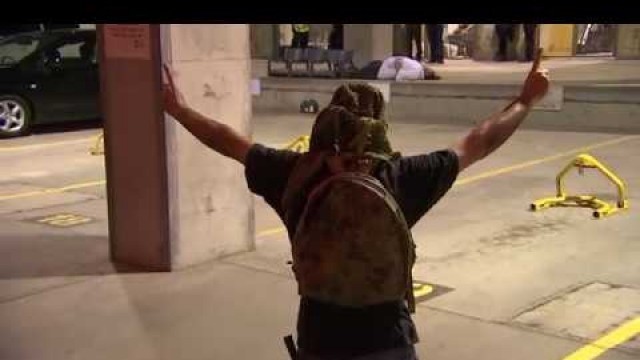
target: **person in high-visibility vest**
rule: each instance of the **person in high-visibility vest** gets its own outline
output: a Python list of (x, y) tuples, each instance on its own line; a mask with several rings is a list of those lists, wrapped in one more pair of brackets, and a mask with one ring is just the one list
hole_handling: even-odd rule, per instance
[(291, 46), (294, 48), (306, 48), (308, 47), (310, 27), (309, 24), (292, 24), (293, 35), (292, 44)]

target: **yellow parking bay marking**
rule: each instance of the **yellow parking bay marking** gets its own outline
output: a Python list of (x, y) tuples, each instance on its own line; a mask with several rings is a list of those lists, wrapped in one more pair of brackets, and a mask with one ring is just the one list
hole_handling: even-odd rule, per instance
[[(486, 172), (473, 176), (463, 178), (455, 182), (454, 186), (463, 185), (480, 180), (508, 173), (535, 165), (573, 155), (602, 147), (616, 144), (639, 138), (638, 134), (630, 136), (625, 136), (610, 140), (566, 151), (561, 153), (530, 161)], [(55, 193), (61, 193), (66, 191), (103, 185), (107, 182), (104, 180), (98, 180), (89, 182), (74, 184), (58, 188), (51, 188), (27, 192), (12, 194), (0, 195), (0, 201), (17, 199), (50, 194)], [(284, 232), (285, 227), (270, 229), (259, 233), (258, 236), (268, 236)]]
[(480, 180), (512, 172), (543, 163), (559, 159), (564, 157), (573, 156), (578, 153), (587, 152), (594, 149), (620, 143), (638, 138), (638, 135), (632, 135), (630, 136), (625, 136), (594, 144), (569, 150), (564, 152), (538, 159), (536, 159), (486, 172), (473, 176), (466, 177), (459, 180), (454, 183), (454, 186), (464, 185), (470, 183)]
[(38, 190), (13, 194), (0, 195), (0, 201), (17, 199), (50, 194), (62, 193), (67, 191), (85, 188), (107, 184), (105, 180), (96, 180), (98, 181), (93, 181), (81, 183), (73, 184), (64, 187), (54, 188), (49, 188)]
[(640, 317), (638, 317), (625, 323), (619, 327), (593, 342), (585, 346), (563, 359), (564, 360), (589, 360), (594, 359), (610, 349), (625, 342), (640, 333)]
[(12, 146), (0, 147), (0, 153), (7, 152), (12, 152), (24, 150), (39, 149), (47, 148), (51, 147), (81, 143), (89, 142), (93, 140), (96, 136), (92, 136), (94, 137), (71, 140), (69, 140), (37, 144), (20, 145)]
[(416, 303), (418, 303), (426, 301), (445, 294), (455, 289), (441, 285), (414, 280), (412, 285), (413, 293)]
[(276, 227), (274, 228), (273, 228), (261, 231), (256, 235), (259, 237), (261, 237), (273, 235), (282, 233), (286, 231), (286, 228), (284, 227)]
[(414, 297), (417, 298), (425, 296), (433, 292), (434, 290), (433, 286), (429, 285), (430, 284), (413, 283), (413, 289)]
[(79, 225), (87, 223), (92, 221), (91, 218), (80, 215), (66, 213), (62, 213), (44, 217), (36, 220), (37, 222), (53, 226), (62, 227), (67, 227)]

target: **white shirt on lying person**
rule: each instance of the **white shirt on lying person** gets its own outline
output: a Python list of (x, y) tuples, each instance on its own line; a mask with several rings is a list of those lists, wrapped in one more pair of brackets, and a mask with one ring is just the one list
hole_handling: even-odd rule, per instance
[(377, 79), (384, 80), (394, 80), (398, 81), (405, 80), (424, 80), (424, 68), (420, 62), (404, 56), (391, 56), (384, 60), (378, 72)]

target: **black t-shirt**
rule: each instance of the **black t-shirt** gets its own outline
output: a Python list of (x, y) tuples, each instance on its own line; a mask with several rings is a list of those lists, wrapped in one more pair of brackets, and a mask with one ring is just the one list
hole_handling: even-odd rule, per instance
[[(359, 355), (414, 343), (417, 339), (415, 328), (406, 305), (403, 301), (382, 304), (355, 309), (327, 303), (302, 297), (300, 303), (297, 332), (298, 336), (298, 345), (306, 351), (319, 355)], [(452, 150), (443, 150), (427, 154), (402, 157), (379, 169), (375, 176), (382, 180), (389, 187), (402, 211), (410, 228), (450, 189), (458, 174), (458, 157)], [(249, 189), (254, 193), (263, 197), (282, 219), (285, 214), (280, 203), (289, 177), (300, 154), (292, 151), (278, 150), (255, 144), (250, 149), (245, 162), (245, 174)]]

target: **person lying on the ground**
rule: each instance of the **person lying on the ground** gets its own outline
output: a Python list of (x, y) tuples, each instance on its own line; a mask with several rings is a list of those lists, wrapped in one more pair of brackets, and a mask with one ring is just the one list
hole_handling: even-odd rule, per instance
[[(384, 119), (384, 101), (380, 92), (365, 84), (352, 84), (339, 87), (329, 106), (319, 114), (312, 130), (310, 151), (304, 154), (267, 147), (239, 134), (227, 125), (197, 112), (185, 103), (174, 83), (170, 71), (165, 67), (167, 80), (163, 92), (165, 111), (179, 122), (201, 142), (215, 151), (243, 165), (248, 186), (251, 191), (263, 197), (287, 225), (290, 239), (297, 234), (297, 223), (286, 204), (285, 194), (290, 194), (290, 178), (300, 161), (317, 155), (331, 172), (343, 170), (366, 172), (387, 188), (397, 204), (409, 228), (416, 224), (427, 212), (451, 187), (459, 173), (496, 150), (514, 133), (537, 102), (546, 94), (549, 84), (547, 71), (540, 69), (540, 51), (519, 95), (502, 110), (488, 117), (447, 149), (411, 156), (402, 156), (392, 151), (386, 136), (386, 123)], [(413, 303), (402, 298), (363, 306), (348, 306), (306, 295), (301, 291), (297, 328), (298, 360), (356, 359), (363, 360), (384, 359), (417, 360), (414, 344), (418, 341), (416, 329), (410, 315)], [(362, 223), (377, 221), (376, 216), (360, 208), (350, 211), (359, 215)], [(372, 276), (386, 273), (386, 269), (378, 265), (370, 270)], [(403, 284), (406, 294), (411, 293), (411, 282)], [(374, 131), (363, 134), (369, 136), (361, 137), (363, 128)], [(342, 156), (349, 155), (350, 162), (344, 162)], [(295, 255), (294, 268), (297, 281), (301, 272), (295, 270)], [(307, 196), (301, 198), (303, 205)], [(351, 222), (352, 227), (360, 226)]]
[[(381, 60), (373, 60), (357, 71), (349, 75), (350, 78), (357, 79), (375, 80), (380, 79), (379, 74), (384, 62)], [(391, 57), (385, 60), (390, 67), (389, 72), (395, 72), (395, 78), (392, 73), (382, 77), (390, 80), (407, 80), (402, 77), (406, 77), (406, 73), (401, 74), (401, 78), (400, 79), (396, 79), (398, 74), (396, 66), (402, 67), (402, 62), (397, 62), (392, 59), (397, 58), (403, 58), (401, 57)], [(424, 73), (423, 80), (439, 80), (441, 77), (432, 69), (424, 64), (420, 63)], [(414, 76), (418, 81), (419, 72)]]
[(392, 56), (383, 60), (377, 73), (377, 79), (382, 80), (394, 80), (398, 81), (439, 79), (435, 72), (418, 61), (405, 56)]

